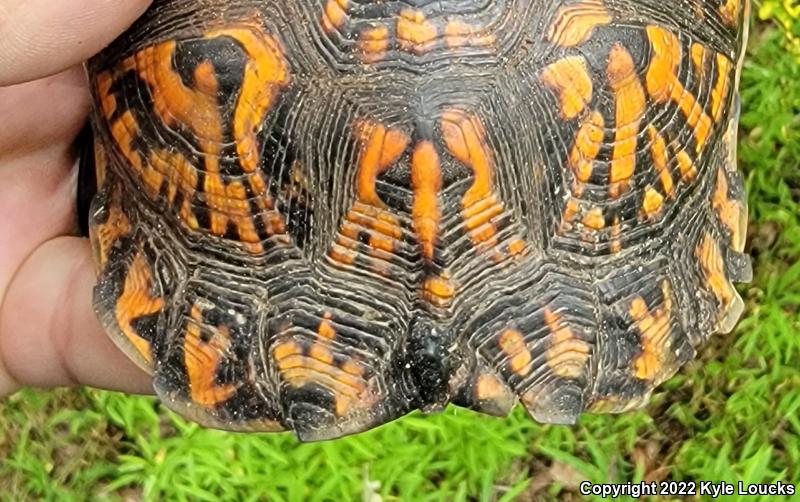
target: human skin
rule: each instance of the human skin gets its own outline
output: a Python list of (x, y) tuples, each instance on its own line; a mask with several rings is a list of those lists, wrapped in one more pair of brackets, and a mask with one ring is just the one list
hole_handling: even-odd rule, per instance
[(149, 5), (150, 0), (0, 0), (0, 396), (8, 395), (25, 386), (44, 387), (86, 385), (135, 393), (153, 392), (150, 378), (128, 360), (104, 333), (92, 310), (92, 290), (95, 272), (88, 240), (76, 236), (76, 155), (73, 142), (86, 121), (90, 108), (90, 96), (81, 63), (104, 47), (134, 21)]

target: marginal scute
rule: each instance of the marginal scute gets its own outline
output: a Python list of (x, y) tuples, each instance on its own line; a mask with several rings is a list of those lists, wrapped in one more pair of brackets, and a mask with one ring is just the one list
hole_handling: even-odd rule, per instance
[(724, 0), (724, 3), (721, 3), (719, 10), (723, 20), (729, 27), (735, 27), (737, 23), (742, 4), (742, 0)]
[(723, 113), (727, 104), (726, 100), (729, 93), (731, 82), (731, 69), (732, 63), (724, 54), (716, 54), (716, 63), (717, 73), (716, 80), (711, 97), (711, 112), (713, 117), (716, 122), (720, 121)]
[(712, 198), (712, 207), (719, 220), (730, 235), (730, 247), (739, 254), (744, 252), (747, 221), (747, 208), (744, 201), (734, 197), (729, 194), (729, 189), (728, 176), (734, 176), (726, 172), (726, 168), (720, 167), (717, 172), (716, 182)]
[(102, 272), (108, 262), (110, 254), (114, 247), (121, 245), (121, 240), (131, 235), (133, 231), (133, 225), (121, 206), (121, 187), (114, 187), (106, 198), (106, 206), (103, 210), (103, 218), (101, 222), (95, 218), (90, 228), (90, 235), (98, 272)]
[(634, 298), (630, 304), (629, 313), (640, 334), (642, 352), (633, 362), (634, 375), (641, 380), (659, 380), (659, 376), (669, 372), (672, 368), (665, 368), (670, 358), (671, 341), (673, 316), (673, 303), (671, 290), (668, 281), (663, 281), (662, 286), (662, 305), (654, 310), (649, 307), (644, 299), (640, 297)]
[(561, 316), (549, 309), (545, 309), (544, 314), (545, 321), (551, 332), (551, 341), (547, 353), (547, 362), (553, 374), (563, 378), (578, 378), (586, 371), (591, 351), (587, 343), (575, 335), (569, 326), (563, 323)]
[(711, 233), (705, 233), (695, 251), (695, 255), (698, 261), (705, 280), (706, 289), (712, 292), (719, 306), (716, 329), (722, 333), (730, 332), (744, 309), (743, 301), (727, 276), (725, 269), (725, 263), (719, 243)]
[[(368, 414), (377, 403), (378, 397), (374, 387), (375, 381), (368, 379), (369, 366), (340, 339), (340, 330), (349, 331), (339, 326), (335, 312), (324, 312), (320, 315), (296, 317), (297, 325), (286, 323), (278, 328), (270, 353), (277, 372), (283, 412), (290, 426), (302, 436), (311, 437), (321, 434), (323, 438), (340, 430), (344, 432), (348, 427), (363, 427), (362, 421), (370, 422), (375, 419)], [(317, 326), (313, 332), (309, 329), (314, 322)]]
[(120, 329), (142, 358), (148, 367), (153, 365), (153, 353), (151, 343), (138, 332), (133, 324), (135, 320), (160, 313), (164, 307), (164, 299), (159, 296), (153, 295), (153, 272), (144, 255), (140, 252), (135, 254), (133, 260), (126, 272), (121, 296), (117, 299), (115, 317)]
[(221, 385), (215, 382), (221, 364), (229, 355), (231, 337), (229, 329), (224, 326), (211, 327), (203, 324), (202, 306), (196, 305), (191, 308), (190, 318), (187, 322), (183, 346), (185, 367), (187, 371), (189, 394), (192, 401), (204, 407), (210, 407), (220, 404), (233, 396), (237, 388), (235, 384), (227, 384)]

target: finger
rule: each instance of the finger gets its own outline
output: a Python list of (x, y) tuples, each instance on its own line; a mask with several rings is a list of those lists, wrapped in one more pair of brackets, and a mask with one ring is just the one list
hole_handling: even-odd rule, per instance
[(0, 307), (4, 302), (8, 286), (19, 267), (36, 248), (53, 237), (74, 232), (76, 226), (75, 209), (76, 174), (74, 154), (68, 141), (51, 143), (34, 152), (12, 159), (0, 159), (0, 237)]
[(0, 86), (23, 82), (54, 74), (87, 59), (108, 44), (135, 20), (149, 6), (150, 0), (124, 0), (120, 1), (98, 0), (0, 0)]
[(23, 84), (0, 88), (0, 108), (2, 115), (0, 122), (0, 160), (19, 157), (32, 151), (57, 144), (68, 145), (78, 133), (85, 122), (90, 109), (90, 96), (85, 74), (81, 66), (75, 66), (59, 74)]
[(137, 393), (152, 393), (151, 378), (127, 359), (102, 330), (91, 306), (92, 290), (95, 278), (88, 240), (72, 237), (60, 237), (48, 242), (36, 250), (22, 266), (12, 281), (5, 302), (0, 309), (0, 395), (6, 395), (21, 386), (51, 387), (78, 384)]

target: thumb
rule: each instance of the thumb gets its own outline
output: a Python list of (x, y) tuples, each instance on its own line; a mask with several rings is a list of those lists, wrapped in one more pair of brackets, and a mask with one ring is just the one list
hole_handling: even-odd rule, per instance
[(4, 86), (29, 81), (60, 72), (87, 59), (98, 52), (129, 26), (150, 4), (152, 0), (0, 0), (0, 86)]

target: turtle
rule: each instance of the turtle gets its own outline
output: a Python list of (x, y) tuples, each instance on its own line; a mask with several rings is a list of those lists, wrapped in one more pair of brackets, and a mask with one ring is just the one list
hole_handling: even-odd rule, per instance
[(752, 270), (745, 248), (748, 203), (736, 162), (738, 88), (750, 8), (745, 0), (157, 0), (144, 15), (86, 65), (93, 97), (91, 154), (98, 185), (87, 219), (98, 272), (93, 305), (104, 328), (125, 353), (151, 375), (156, 393), (167, 407), (205, 426), (236, 431), (293, 431), (301, 441), (327, 440), (372, 429), (414, 411), (437, 413), (450, 404), (502, 418), (520, 402), (535, 422), (572, 425), (585, 413), (619, 413), (645, 406), (654, 389), (690, 360), (712, 335), (731, 332), (745, 307), (733, 284), (751, 280)]

